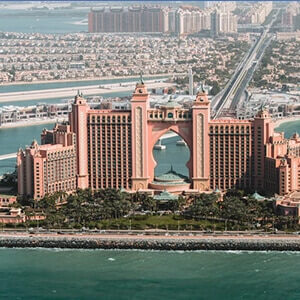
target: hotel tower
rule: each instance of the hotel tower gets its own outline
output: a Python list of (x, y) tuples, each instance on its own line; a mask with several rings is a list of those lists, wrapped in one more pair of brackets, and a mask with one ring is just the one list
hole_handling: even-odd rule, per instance
[[(82, 95), (76, 95), (68, 123), (56, 125), (53, 130), (43, 130), (41, 137), (41, 146), (35, 141), (25, 149), (20, 149), (17, 156), (18, 176), (18, 191), (20, 195), (33, 197), (39, 199), (49, 192), (62, 191), (70, 193), (78, 188), (89, 188), (93, 189), (108, 188), (125, 189), (129, 191), (140, 191), (157, 192), (167, 190), (175, 193), (188, 192), (223, 190), (234, 188), (262, 190), (283, 195), (300, 188), (300, 138), (296, 134), (290, 139), (285, 139), (283, 134), (274, 132), (274, 126), (267, 111), (261, 110), (255, 118), (250, 120), (224, 119), (210, 119), (210, 103), (205, 92), (201, 91), (197, 93), (190, 108), (186, 108), (171, 99), (160, 107), (150, 108), (148, 91), (144, 82), (138, 83), (132, 96), (130, 110), (91, 109)], [(190, 159), (187, 164), (190, 176), (186, 177), (172, 170), (167, 173), (156, 177), (153, 172), (156, 165), (153, 155), (153, 148), (162, 135), (170, 131), (177, 133), (187, 145), (190, 151)]]

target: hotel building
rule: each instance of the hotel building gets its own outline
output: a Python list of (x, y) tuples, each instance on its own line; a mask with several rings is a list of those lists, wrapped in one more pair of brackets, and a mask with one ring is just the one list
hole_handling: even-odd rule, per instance
[(210, 30), (212, 26), (213, 33), (217, 31), (224, 34), (237, 32), (237, 18), (232, 12), (235, 8), (235, 2), (230, 2), (226, 3), (216, 3), (213, 7), (202, 10), (197, 6), (182, 5), (178, 8), (174, 8), (159, 6), (140, 6), (118, 7), (107, 7), (92, 9), (88, 16), (88, 29), (90, 33), (108, 33), (112, 32), (119, 33), (175, 33), (179, 35), (185, 35), (195, 33), (204, 30)]
[(40, 199), (47, 193), (51, 194), (57, 191), (61, 191), (70, 192), (76, 190), (77, 186), (77, 167), (75, 141), (75, 134), (70, 131), (70, 125), (56, 125), (53, 131), (43, 131), (41, 137), (42, 145), (38, 145), (37, 141), (33, 141), (31, 145), (24, 150), (20, 149), (17, 155), (18, 177), (18, 193), (21, 195), (27, 195), (31, 196), (35, 199)]
[(88, 29), (90, 33), (100, 32), (104, 33), (113, 32), (143, 32), (160, 33), (167, 32), (169, 23), (168, 16), (169, 12), (167, 8), (142, 6), (133, 6), (131, 7), (107, 7), (91, 10), (88, 16)]
[[(18, 187), (20, 195), (27, 195), (39, 199), (47, 193), (58, 191), (72, 192), (77, 188), (90, 188), (94, 189), (105, 188), (124, 188), (130, 191), (160, 191), (167, 190), (177, 193), (211, 191), (218, 189), (223, 190), (234, 188), (263, 190), (283, 195), (300, 189), (300, 139), (297, 134), (290, 139), (285, 139), (282, 133), (274, 133), (274, 125), (267, 111), (261, 110), (255, 118), (248, 120), (226, 119), (210, 119), (210, 103), (204, 91), (198, 92), (189, 109), (171, 99), (158, 107), (150, 107), (149, 96), (146, 85), (142, 82), (137, 84), (131, 100), (131, 108), (127, 110), (101, 109), (91, 109), (82, 95), (76, 95), (67, 124), (57, 125), (52, 131), (44, 130), (42, 134), (42, 146), (35, 142), (24, 150), (20, 149), (17, 156), (18, 172)], [(170, 131), (177, 133), (185, 142), (190, 151), (190, 159), (187, 164), (190, 176), (186, 177), (171, 170), (163, 176), (155, 177), (154, 172), (156, 164), (153, 155), (153, 148), (161, 136)]]

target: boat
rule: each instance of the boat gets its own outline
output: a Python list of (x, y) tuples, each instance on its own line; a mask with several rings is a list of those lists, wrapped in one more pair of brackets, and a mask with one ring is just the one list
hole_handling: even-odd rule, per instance
[(187, 146), (186, 142), (184, 140), (180, 140), (176, 142), (176, 145), (179, 146)]
[(154, 145), (154, 149), (157, 150), (165, 150), (166, 149), (166, 145), (162, 145), (161, 143), (161, 139), (159, 139), (157, 144)]

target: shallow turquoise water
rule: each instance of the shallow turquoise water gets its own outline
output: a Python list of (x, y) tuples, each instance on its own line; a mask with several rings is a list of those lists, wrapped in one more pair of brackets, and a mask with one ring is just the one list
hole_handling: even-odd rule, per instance
[(174, 171), (186, 176), (189, 176), (188, 169), (186, 166), (186, 164), (190, 158), (190, 152), (188, 147), (184, 146), (177, 146), (175, 142), (182, 139), (178, 136), (174, 136), (174, 137), (167, 139), (162, 140), (161, 144), (166, 146), (166, 150), (153, 150), (153, 156), (157, 164), (155, 168), (155, 175), (160, 175), (169, 171), (172, 167)]
[(285, 137), (288, 138), (294, 134), (296, 132), (300, 133), (300, 116), (298, 121), (293, 121), (281, 124), (280, 126), (276, 128), (276, 131), (280, 132), (284, 132), (285, 133)]
[[(105, 84), (109, 84), (127, 82), (137, 82), (139, 79), (139, 77), (135, 77), (133, 78), (108, 79), (87, 80), (85, 81), (54, 82), (39, 83), (21, 84), (4, 85), (0, 85), (0, 92), (2, 93), (17, 92), (48, 89), (65, 88), (69, 88), (83, 86), (89, 86)], [(144, 80), (152, 80), (157, 79), (166, 78), (166, 76), (160, 76), (148, 77), (144, 77)]]
[[(50, 98), (34, 100), (24, 101), (1, 102), (0, 103), (0, 109), (2, 105), (3, 106), (7, 106), (11, 105), (16, 106), (29, 106), (39, 104), (52, 104), (63, 103), (70, 99), (74, 99), (74, 97), (70, 97), (66, 98)], [(132, 91), (126, 91), (122, 92), (114, 92), (102, 94), (98, 95), (104, 97), (102, 98), (115, 97), (121, 97), (130, 96), (132, 93)], [(97, 96), (97, 94), (93, 95), (91, 95), (87, 97)]]
[(0, 31), (12, 32), (33, 33), (59, 33), (87, 32), (88, 28), (87, 24), (83, 24), (77, 23), (84, 20), (86, 22), (89, 9), (80, 8), (82, 9), (61, 9), (53, 11), (28, 11), (24, 9), (15, 9), (11, 10), (3, 9), (0, 10)]
[(0, 291), (2, 299), (117, 299), (175, 299), (257, 299), (287, 300), (300, 299), (300, 288), (299, 284), (300, 270), (300, 253), (291, 253), (267, 252), (263, 253), (251, 252), (178, 252), (135, 251), (69, 250), (19, 249), (0, 249)]
[[(12, 153), (17, 152), (20, 147), (25, 147), (26, 145), (30, 145), (34, 138), (35, 139), (40, 142), (40, 135), (44, 127), (45, 128), (49, 129), (53, 128), (54, 124), (44, 124), (42, 125), (33, 126), (25, 127), (12, 128), (4, 129), (0, 129), (0, 155)], [(0, 160), (0, 175), (1, 175), (7, 172), (13, 172), (15, 168), (16, 159), (9, 159), (5, 160)]]

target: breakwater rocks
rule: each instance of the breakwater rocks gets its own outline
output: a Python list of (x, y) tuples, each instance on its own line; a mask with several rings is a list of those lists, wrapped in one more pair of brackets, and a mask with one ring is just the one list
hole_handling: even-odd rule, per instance
[(13, 247), (24, 248), (34, 248), (38, 247), (45, 248), (94, 249), (129, 249), (152, 250), (181, 250), (185, 251), (200, 250), (237, 250), (260, 251), (300, 251), (300, 238), (232, 238), (192, 238), (186, 237), (174, 238), (170, 237), (166, 238), (162, 237), (158, 238), (144, 238), (132, 237), (128, 238), (90, 237), (56, 237), (34, 236), (2, 236), (0, 239), (0, 247), (15, 248)]

